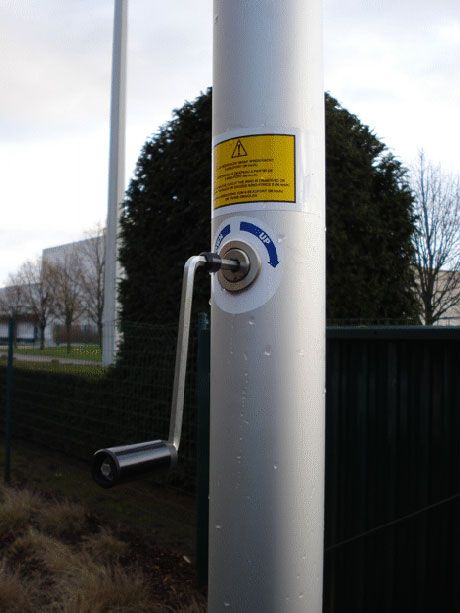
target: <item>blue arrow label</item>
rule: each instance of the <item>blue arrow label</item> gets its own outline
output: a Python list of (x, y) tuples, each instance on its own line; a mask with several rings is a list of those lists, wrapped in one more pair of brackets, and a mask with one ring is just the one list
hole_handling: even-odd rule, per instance
[(215, 251), (217, 252), (224, 238), (229, 234), (231, 230), (230, 225), (226, 225), (222, 230), (217, 238), (215, 245)]
[(245, 222), (240, 222), (240, 230), (251, 233), (259, 239), (264, 245), (269, 255), (269, 263), (272, 267), (276, 267), (279, 263), (276, 247), (272, 240), (262, 229), (255, 225), (251, 223)]

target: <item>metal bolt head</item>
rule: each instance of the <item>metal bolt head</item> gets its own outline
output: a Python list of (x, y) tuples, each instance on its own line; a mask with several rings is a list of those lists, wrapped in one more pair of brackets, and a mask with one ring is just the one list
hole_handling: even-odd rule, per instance
[(235, 271), (222, 268), (222, 273), (225, 279), (230, 282), (235, 283), (241, 280), (248, 274), (250, 267), (250, 262), (248, 257), (242, 250), (235, 248), (231, 248), (225, 255), (225, 259), (235, 260), (239, 262), (240, 266), (238, 270)]
[(217, 276), (222, 287), (227, 290), (233, 292), (240, 291), (250, 286), (255, 280), (260, 272), (261, 262), (257, 252), (248, 244), (242, 241), (233, 240), (226, 243), (222, 246), (219, 252), (219, 256), (224, 259), (237, 260), (240, 264), (240, 268), (236, 271), (222, 269), (218, 271)]

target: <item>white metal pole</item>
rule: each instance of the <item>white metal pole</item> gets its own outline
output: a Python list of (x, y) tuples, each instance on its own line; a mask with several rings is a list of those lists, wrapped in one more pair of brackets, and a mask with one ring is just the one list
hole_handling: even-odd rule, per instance
[(125, 148), (126, 85), (127, 14), (128, 10), (128, 0), (114, 0), (114, 21), (112, 67), (111, 104), (109, 168), (107, 225), (105, 253), (104, 300), (102, 361), (105, 366), (113, 363), (117, 342), (117, 327), (116, 322), (118, 309), (117, 290), (117, 280), (120, 275), (120, 268), (117, 259), (117, 241), (119, 228), (120, 206), (124, 194)]
[(261, 264), (254, 280), (235, 291), (216, 274), (212, 281), (210, 517), (209, 611), (321, 613), (322, 607), (325, 406), (325, 200), (324, 177), (324, 104), (322, 74), (321, 0), (214, 0), (213, 176), (212, 248), (222, 253), (234, 248), (256, 252)]

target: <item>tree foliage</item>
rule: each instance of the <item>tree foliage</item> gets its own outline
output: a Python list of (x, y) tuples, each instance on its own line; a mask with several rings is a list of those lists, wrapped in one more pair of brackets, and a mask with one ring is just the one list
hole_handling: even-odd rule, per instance
[(82, 315), (85, 311), (82, 295), (82, 291), (79, 282), (81, 276), (82, 266), (81, 257), (77, 250), (66, 253), (57, 261), (48, 263), (51, 273), (52, 281), (54, 288), (54, 302), (53, 313), (56, 318), (63, 322), (66, 332), (66, 338), (67, 352), (70, 353), (71, 343), (71, 330), (72, 326)]
[(99, 344), (102, 346), (103, 312), (104, 302), (104, 282), (105, 260), (105, 237), (106, 229), (99, 224), (86, 233), (86, 240), (80, 242), (79, 247), (79, 252), (81, 263), (78, 277), (75, 282), (80, 286), (81, 294), (81, 298), (83, 305), (85, 314), (96, 327), (97, 331)]
[(18, 281), (17, 276), (11, 273), (8, 278), (8, 284), (0, 293), (0, 312), (2, 316), (12, 317), (15, 318), (24, 311), (24, 295), (22, 286)]
[(404, 319), (417, 317), (417, 308), (413, 290), (414, 280), (411, 266), (413, 251), (411, 239), (414, 228), (412, 209), (412, 196), (406, 178), (406, 171), (371, 130), (346, 110), (332, 96), (326, 96), (326, 206), (327, 228), (327, 310), (329, 318), (378, 320), (383, 319)]
[[(138, 161), (134, 177), (127, 191), (121, 223), (122, 246), (120, 252), (120, 259), (126, 275), (120, 284), (122, 318), (136, 322), (177, 322), (178, 316), (183, 267), (187, 258), (209, 248), (210, 240), (211, 158), (211, 95), (209, 90), (193, 103), (187, 103), (180, 109), (174, 111), (174, 118), (145, 143)], [(206, 307), (209, 291), (202, 275), (198, 275), (194, 303), (197, 309)]]
[[(25, 313), (23, 288), (21, 286), (18, 282), (15, 275), (10, 274), (8, 280), (8, 286), (0, 290), (0, 317), (4, 318), (6, 317), (13, 318), (14, 322), (17, 322), (18, 315)], [(15, 323), (13, 330), (13, 340), (15, 347), (17, 342), (17, 323)], [(26, 317), (29, 318), (30, 314), (26, 311)]]
[(458, 177), (454, 177), (442, 172), (441, 168), (427, 161), (422, 150), (419, 155), (418, 161), (412, 172), (412, 187), (414, 195), (416, 219), (416, 231), (413, 236), (415, 251), (415, 265), (417, 273), (416, 291), (422, 308), (422, 316), (425, 324), (430, 325), (436, 322), (451, 309), (460, 305), (460, 181)]
[[(327, 241), (327, 309), (329, 318), (365, 319), (413, 317), (416, 310), (412, 292), (413, 278), (411, 268), (413, 219), (411, 211), (412, 199), (403, 168), (371, 131), (330, 96), (326, 95)], [(173, 119), (145, 142), (123, 204), (120, 259), (126, 274), (120, 283), (122, 317), (127, 320), (146, 322), (177, 321), (183, 265), (187, 258), (209, 248), (210, 238), (211, 164), (211, 91), (210, 90), (173, 112)], [(199, 309), (206, 307), (210, 294), (203, 276), (195, 303)]]
[(54, 278), (53, 268), (49, 263), (40, 258), (33, 261), (27, 261), (22, 264), (17, 274), (13, 277), (17, 285), (20, 289), (23, 302), (23, 307), (25, 311), (31, 313), (39, 331), (40, 350), (45, 347), (45, 330), (55, 307), (54, 301), (55, 297)]

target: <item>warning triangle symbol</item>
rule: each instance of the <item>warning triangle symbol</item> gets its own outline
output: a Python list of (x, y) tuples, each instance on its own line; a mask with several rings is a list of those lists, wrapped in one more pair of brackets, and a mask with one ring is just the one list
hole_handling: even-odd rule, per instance
[(239, 138), (234, 148), (233, 152), (231, 156), (232, 158), (236, 158), (243, 157), (248, 155), (246, 150), (243, 145), (240, 139)]

